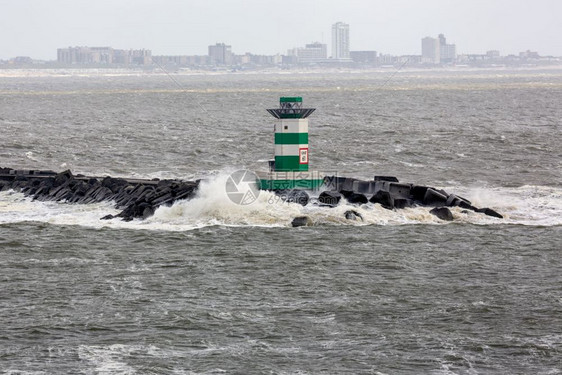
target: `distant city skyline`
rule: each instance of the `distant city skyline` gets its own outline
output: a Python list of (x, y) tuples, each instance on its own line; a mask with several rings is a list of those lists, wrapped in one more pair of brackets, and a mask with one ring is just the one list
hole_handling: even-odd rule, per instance
[(331, 41), (332, 46), (330, 58), (328, 58), (328, 45), (319, 42), (308, 43), (303, 47), (297, 47), (287, 50), (287, 54), (259, 55), (249, 52), (238, 54), (232, 51), (232, 46), (223, 42), (208, 46), (208, 55), (153, 55), (151, 49), (120, 49), (109, 46), (79, 46), (57, 49), (57, 61), (39, 61), (27, 56), (20, 56), (7, 60), (0, 60), (2, 66), (17, 67), (36, 64), (43, 64), (60, 67), (79, 66), (88, 66), (107, 67), (112, 66), (149, 68), (151, 66), (158, 66), (161, 70), (163, 65), (168, 65), (173, 69), (189, 67), (210, 70), (227, 67), (235, 71), (268, 66), (288, 67), (296, 65), (326, 65), (342, 64), (350, 67), (352, 63), (357, 67), (375, 67), (410, 64), (410, 66), (427, 67), (450, 66), (455, 65), (490, 66), (532, 64), (554, 64), (562, 62), (562, 57), (541, 56), (537, 51), (525, 50), (516, 55), (502, 56), (499, 50), (489, 50), (484, 54), (471, 54), (457, 55), (457, 44), (448, 43), (445, 35), (441, 33), (435, 38), (428, 36), (421, 39), (421, 54), (400, 55), (380, 54), (373, 50), (352, 51), (350, 44), (350, 25), (343, 22), (337, 22), (332, 25)]
[(399, 66), (400, 68), (407, 64), (411, 67), (477, 66), (499, 66), (544, 65), (561, 64), (562, 57), (541, 56), (537, 51), (522, 51), (517, 55), (502, 56), (499, 50), (489, 50), (484, 54), (470, 54), (456, 55), (456, 44), (448, 43), (444, 34), (440, 34), (435, 38), (427, 36), (421, 39), (421, 54), (396, 56), (388, 54), (378, 54), (375, 50), (349, 51), (349, 25), (339, 22), (332, 26), (332, 56), (328, 59), (327, 44), (316, 42), (307, 44), (303, 47), (288, 49), (287, 54), (257, 55), (249, 52), (240, 55), (232, 52), (232, 46), (222, 43), (218, 43), (208, 46), (208, 55), (153, 55), (151, 49), (119, 49), (108, 46), (80, 46), (57, 49), (57, 61), (40, 62), (28, 57), (21, 56), (5, 61), (0, 61), (3, 66), (14, 67), (37, 64), (43, 64), (47, 67), (89, 66), (94, 67), (141, 67), (150, 69), (155, 66), (162, 70), (164, 65), (173, 69), (190, 67), (205, 70), (224, 69), (243, 70), (275, 66), (285, 68), (298, 65), (317, 66), (331, 66), (342, 65), (361, 68)]
[(315, 42), (287, 50), (286, 54), (262, 55), (249, 52), (238, 54), (232, 51), (232, 46), (223, 42), (208, 46), (208, 53), (204, 55), (153, 55), (151, 49), (121, 49), (110, 46), (73, 46), (57, 48), (57, 60), (43, 60), (21, 55), (7, 59), (0, 59), (1, 64), (15, 66), (20, 66), (43, 62), (66, 65), (133, 66), (144, 66), (166, 64), (185, 67), (190, 66), (236, 66), (249, 65), (258, 66), (273, 65), (353, 63), (382, 66), (396, 64), (425, 65), (448, 65), (472, 63), (477, 65), (481, 63), (488, 64), (506, 64), (515, 65), (528, 62), (554, 63), (562, 61), (562, 56), (541, 55), (538, 51), (525, 50), (516, 54), (502, 55), (499, 50), (489, 50), (484, 53), (472, 54), (457, 54), (456, 44), (449, 44), (442, 33), (435, 38), (428, 36), (421, 39), (421, 53), (395, 55), (379, 53), (374, 50), (351, 50), (349, 40), (350, 27), (346, 23), (338, 22), (332, 25), (332, 54), (328, 59), (327, 44)]
[(285, 0), (282, 7), (277, 2), (260, 0), (241, 0), (237, 2), (218, 0), (204, 2), (188, 0), (167, 0), (160, 2), (145, 0), (98, 0), (94, 3), (69, 0), (21, 0), (15, 1), (0, 0), (2, 11), (0, 15), (0, 60), (21, 56), (29, 56), (37, 59), (56, 60), (56, 49), (67, 46), (111, 46), (134, 49), (151, 48), (154, 55), (203, 55), (208, 53), (208, 45), (222, 43), (233, 46), (233, 53), (242, 54), (249, 52), (266, 55), (283, 54), (289, 49), (315, 42), (332, 46), (331, 26), (337, 22), (348, 23), (352, 31), (349, 36), (350, 50), (362, 51), (375, 50), (385, 54), (399, 55), (420, 54), (420, 38), (443, 33), (456, 42), (457, 54), (484, 53), (489, 50), (499, 50), (503, 55), (514, 54), (531, 49), (543, 55), (562, 56), (562, 45), (559, 41), (562, 29), (559, 17), (562, 12), (562, 2), (558, 0), (536, 0), (531, 3), (523, 0), (475, 0), (468, 2), (453, 0), (404, 0), (393, 2), (374, 0), (351, 0), (347, 2), (332, 0)]

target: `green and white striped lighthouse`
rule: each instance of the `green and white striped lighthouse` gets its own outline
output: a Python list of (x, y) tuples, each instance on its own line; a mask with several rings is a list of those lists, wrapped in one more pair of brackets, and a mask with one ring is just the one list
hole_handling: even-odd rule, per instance
[(275, 160), (274, 171), (308, 171), (309, 160), (308, 155), (308, 117), (315, 109), (302, 108), (302, 97), (280, 97), (280, 109), (268, 109), (268, 112), (279, 120), (275, 125), (274, 129), (275, 145)]
[(323, 176), (319, 172), (309, 171), (309, 148), (308, 117), (316, 110), (312, 108), (302, 108), (302, 97), (280, 97), (280, 109), (266, 109), (277, 121), (274, 126), (274, 136), (275, 152), (274, 159), (270, 164), (269, 174), (260, 176), (260, 188), (270, 190), (277, 190), (298, 188), (311, 189), (318, 188), (323, 182)]

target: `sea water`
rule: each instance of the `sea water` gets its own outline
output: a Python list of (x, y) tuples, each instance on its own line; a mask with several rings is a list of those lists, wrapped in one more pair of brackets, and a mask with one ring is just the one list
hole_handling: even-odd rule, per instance
[[(562, 366), (562, 148), (562, 69), (498, 70), (307, 72), (212, 74), (175, 74), (173, 82), (166, 74), (124, 74), (120, 72), (81, 71), (79, 75), (13, 71), (0, 77), (0, 124), (3, 131), (0, 166), (22, 169), (70, 170), (87, 175), (150, 178), (203, 179), (194, 199), (159, 208), (151, 219), (126, 222), (98, 218), (118, 212), (110, 202), (87, 205), (35, 201), (11, 190), (0, 193), (0, 372), (11, 374), (133, 374), (293, 373), (464, 374), (507, 373), (560, 374)], [(228, 176), (239, 169), (266, 170), (273, 153), (273, 118), (264, 109), (277, 107), (280, 96), (303, 96), (304, 106), (318, 108), (310, 118), (310, 168), (328, 173), (369, 179), (376, 175), (394, 175), (404, 182), (438, 187), (471, 200), (475, 206), (492, 208), (504, 215), (504, 220), (453, 208), (454, 222), (445, 224), (422, 207), (392, 211), (370, 204), (357, 207), (345, 203), (333, 209), (284, 203), (271, 193), (261, 192), (253, 204), (237, 206), (224, 191)], [(290, 228), (291, 219), (305, 214), (313, 220), (312, 227)], [(364, 220), (350, 221), (343, 214), (350, 208), (360, 213)]]

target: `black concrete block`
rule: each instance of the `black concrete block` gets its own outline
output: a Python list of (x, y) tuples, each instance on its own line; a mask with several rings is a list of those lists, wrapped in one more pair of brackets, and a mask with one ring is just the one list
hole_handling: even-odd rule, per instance
[(486, 215), (498, 218), (503, 218), (503, 216), (494, 210), (489, 208), (482, 208), (480, 209), (476, 209), (476, 212), (480, 213), (484, 213)]
[(451, 211), (446, 207), (437, 207), (430, 210), (430, 213), (442, 220), (449, 221), (453, 221), (453, 216)]
[(334, 206), (338, 205), (342, 197), (342, 194), (336, 191), (324, 191), (319, 195), (318, 200), (320, 203), (332, 206)]
[(432, 188), (428, 188), (424, 196), (423, 200), (423, 204), (437, 207), (446, 205), (447, 200), (447, 195), (444, 194), (440, 191), (435, 190)]
[(392, 176), (374, 176), (374, 181), (385, 181), (394, 182), (398, 183), (399, 181), (396, 177)]
[(387, 191), (379, 190), (371, 197), (369, 201), (372, 203), (377, 203), (387, 209), (393, 209), (394, 207), (394, 200), (390, 193)]
[(355, 193), (355, 192), (346, 197), (347, 201), (352, 204), (367, 204), (369, 201), (365, 195), (360, 193)]

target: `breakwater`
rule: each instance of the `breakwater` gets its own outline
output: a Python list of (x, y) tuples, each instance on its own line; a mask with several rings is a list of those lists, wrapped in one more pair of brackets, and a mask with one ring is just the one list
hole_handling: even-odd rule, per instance
[[(101, 219), (119, 218), (127, 222), (136, 218), (144, 219), (152, 216), (157, 208), (164, 205), (171, 205), (178, 200), (187, 200), (193, 198), (199, 187), (200, 180), (188, 181), (173, 179), (141, 179), (85, 176), (80, 174), (75, 175), (69, 170), (58, 173), (50, 170), (16, 170), (9, 168), (0, 168), (0, 191), (12, 189), (40, 201), (64, 201), (70, 203), (83, 204), (112, 201), (121, 212), (116, 215), (105, 215)], [(469, 200), (433, 187), (401, 183), (395, 177), (377, 176), (371, 181), (367, 181), (346, 177), (327, 176), (324, 180), (323, 191), (316, 197), (311, 198), (304, 190), (275, 191), (284, 201), (298, 203), (304, 206), (310, 204), (328, 207), (334, 207), (344, 200), (348, 203), (358, 205), (370, 203), (377, 204), (390, 210), (418, 206), (432, 207), (430, 213), (443, 220), (450, 221), (454, 219), (448, 207), (457, 207), (495, 217), (502, 218), (501, 214), (489, 208), (476, 208)], [(292, 226), (312, 225), (312, 220), (301, 217), (292, 222)], [(362, 216), (355, 211), (348, 211), (344, 216), (351, 220), (362, 220)]]
[(111, 219), (115, 217), (128, 221), (138, 218), (146, 218), (153, 215), (155, 209), (162, 205), (170, 205), (179, 200), (192, 198), (199, 186), (199, 181), (187, 181), (168, 179), (138, 179), (106, 177), (91, 177), (78, 174), (74, 176), (70, 170), (58, 173), (53, 171), (29, 170), (16, 170), (9, 168), (0, 168), (0, 191), (12, 189), (18, 191), (39, 201), (65, 201), (69, 203), (85, 204), (106, 201), (114, 201), (116, 208), (123, 210), (118, 214), (105, 216), (101, 219)]

